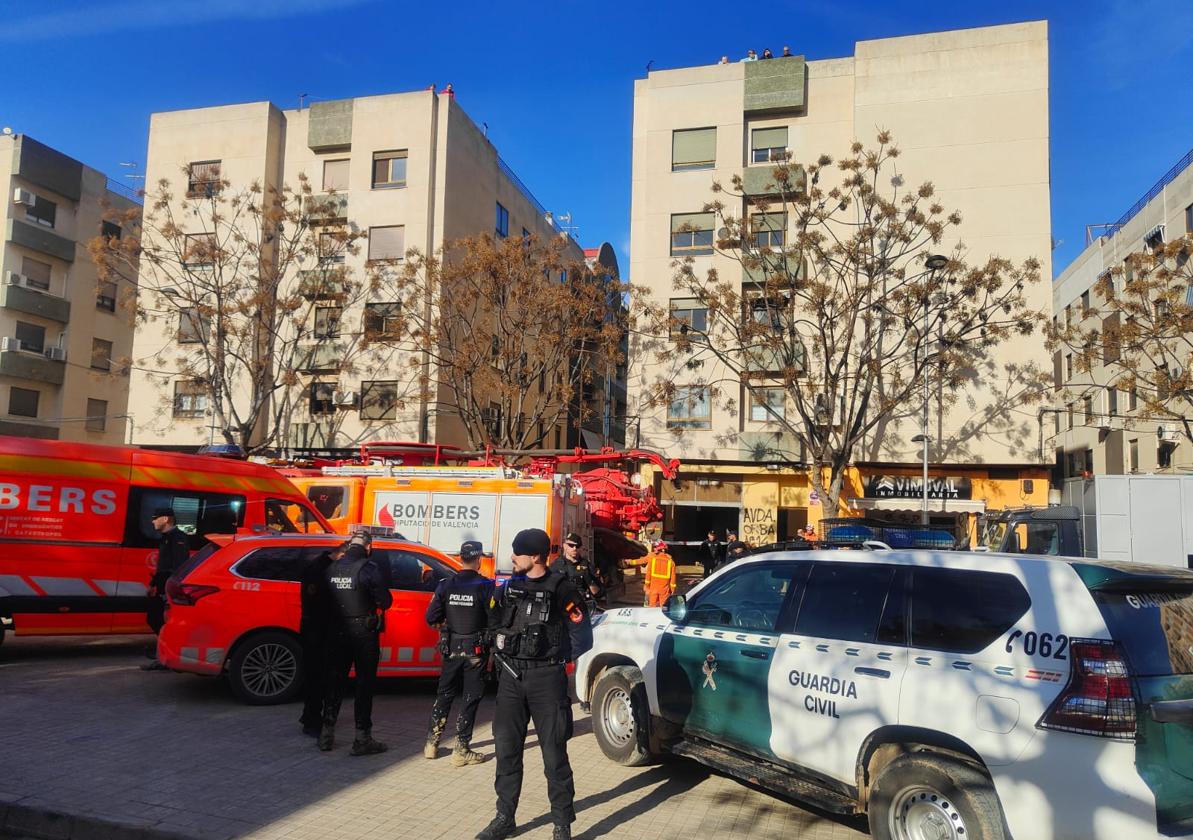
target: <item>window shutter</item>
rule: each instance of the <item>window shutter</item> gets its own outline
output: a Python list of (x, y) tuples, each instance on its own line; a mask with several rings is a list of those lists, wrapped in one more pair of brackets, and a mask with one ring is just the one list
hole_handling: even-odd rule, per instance
[(755, 129), (752, 133), (752, 149), (758, 149), (784, 147), (788, 146), (788, 127), (774, 127)]
[(324, 161), (323, 186), (324, 191), (334, 190), (338, 192), (346, 191), (348, 187), (349, 159)]
[(786, 229), (787, 217), (787, 213), (754, 213), (751, 218), (754, 231), (758, 232), (767, 231), (783, 231)]
[(702, 163), (714, 163), (716, 156), (716, 127), (708, 128), (677, 130), (673, 132), (673, 165), (690, 165)]
[(404, 255), (404, 226), (386, 226), (384, 227), (370, 227), (369, 232), (369, 260), (402, 259)]
[(689, 214), (674, 214), (671, 218), (672, 225), (671, 229), (673, 233), (690, 230), (712, 230), (714, 225), (714, 213), (691, 213)]

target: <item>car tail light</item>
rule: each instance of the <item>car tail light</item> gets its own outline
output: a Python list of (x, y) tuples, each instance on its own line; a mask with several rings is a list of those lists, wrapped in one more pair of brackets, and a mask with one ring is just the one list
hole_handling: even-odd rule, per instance
[(1128, 666), (1119, 649), (1113, 642), (1075, 639), (1070, 642), (1071, 671), (1068, 683), (1038, 723), (1041, 728), (1133, 741), (1136, 731), (1136, 704), (1133, 694)]
[(167, 598), (172, 605), (194, 605), (202, 598), (215, 593), (219, 591), (219, 587), (215, 586), (181, 583), (172, 579), (167, 582), (166, 591)]

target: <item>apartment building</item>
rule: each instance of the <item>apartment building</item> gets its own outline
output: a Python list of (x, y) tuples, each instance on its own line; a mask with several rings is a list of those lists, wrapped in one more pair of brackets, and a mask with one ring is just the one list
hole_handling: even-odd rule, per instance
[[(431, 254), (446, 240), (480, 234), (546, 239), (563, 236), (550, 215), (504, 162), (493, 144), (450, 94), (420, 91), (314, 103), (299, 109), (282, 110), (268, 101), (152, 114), (146, 174), (148, 183), (215, 171), (234, 188), (257, 181), (265, 188), (298, 185), (300, 174), (309, 178), (315, 193), (333, 192), (347, 223), (369, 233), (360, 253), (341, 258), (361, 278), (369, 261), (400, 258), (410, 246)], [(360, 330), (362, 322), (382, 324), (394, 301), (369, 298), (349, 312), (332, 298), (321, 303), (314, 316), (325, 319), (302, 375), (306, 395), (297, 406), (280, 446), (296, 451), (343, 450), (365, 440), (415, 440), (459, 445), (467, 442), (457, 417), (434, 400), (420, 400), (409, 360), (377, 341), (374, 355), (357, 366), (367, 376), (327, 375), (325, 355), (339, 353), (336, 336)], [(156, 372), (133, 372), (134, 442), (148, 446), (190, 448), (221, 438), (200, 388), (160, 368), (183, 329), (175, 317), (144, 325), (137, 333), (133, 355)], [(544, 446), (563, 446), (566, 426), (562, 421), (556, 430), (546, 430)], [(583, 250), (565, 235), (569, 259), (583, 260)]]
[[(1061, 348), (1052, 359), (1057, 402), (1042, 418), (1046, 450), (1055, 454), (1055, 480), (1102, 474), (1186, 472), (1193, 468), (1193, 452), (1178, 423), (1168, 419), (1144, 418), (1139, 395), (1115, 388), (1116, 366), (1103, 347), (1094, 347), (1088, 357), (1091, 363), (1085, 371), (1073, 348)], [(1091, 226), (1085, 249), (1061, 273), (1053, 285), (1053, 312), (1058, 322), (1106, 334), (1107, 321), (1119, 316), (1105, 310), (1096, 285), (1115, 268), (1124, 270), (1113, 282), (1120, 289), (1127, 273), (1126, 258), (1193, 232), (1193, 151), (1189, 152), (1113, 224)], [(1174, 408), (1193, 418), (1193, 404), (1173, 402)], [(1193, 285), (1188, 291), (1188, 304), (1193, 306)]]
[[(759, 193), (771, 176), (773, 155), (790, 152), (796, 161), (815, 160), (821, 153), (844, 157), (855, 139), (871, 147), (879, 130), (889, 129), (902, 152), (897, 169), (908, 185), (931, 181), (941, 204), (964, 218), (960, 233), (972, 265), (995, 253), (1018, 263), (1034, 256), (1045, 280), (1030, 292), (1034, 309), (1050, 308), (1050, 213), (1047, 23), (1042, 21), (856, 42), (854, 55), (814, 61), (801, 56), (654, 71), (635, 82), (630, 276), (657, 302), (693, 324), (706, 318), (697, 301), (675, 299), (674, 260), (693, 255), (698, 276), (716, 267), (721, 282), (750, 283), (740, 262), (714, 251), (712, 214), (704, 212), (714, 180), (727, 187), (741, 175), (747, 193)], [(811, 489), (797, 444), (782, 439), (764, 406), (754, 405), (744, 388), (735, 411), (726, 410), (705, 395), (663, 410), (644, 405), (646, 381), (664, 374), (683, 388), (689, 377), (717, 382), (736, 394), (724, 371), (662, 367), (656, 357), (642, 352), (631, 359), (629, 410), (643, 444), (682, 457), (686, 469), (678, 482), (659, 483), (668, 511), (663, 533), (680, 540), (701, 539), (707, 528), (733, 529), (755, 545), (784, 537), (827, 514)], [(933, 522), (964, 530), (983, 509), (1047, 501), (1048, 484), (1032, 411), (1025, 410), (1011, 428), (975, 433), (970, 422), (997, 398), (993, 385), (983, 383), (945, 415), (932, 407), (930, 489)], [(854, 466), (842, 500), (854, 512), (901, 521), (918, 521), (921, 495), (919, 425), (892, 427)], [(1047, 358), (1039, 333), (999, 348), (999, 361), (1041, 362)], [(768, 454), (777, 448), (792, 453), (782, 460)], [(948, 254), (956, 240), (933, 246)]]
[(128, 316), (116, 306), (118, 298), (130, 290), (98, 285), (97, 273), (86, 246), (97, 235), (121, 237), (120, 225), (104, 219), (104, 203), (119, 213), (140, 207), (135, 193), (99, 172), (29, 137), (6, 130), (0, 137), (0, 183), (6, 197), (1, 208), (4, 234), (0, 257), (0, 434), (113, 444), (127, 440), (128, 377), (123, 364), (130, 354), (133, 330)]

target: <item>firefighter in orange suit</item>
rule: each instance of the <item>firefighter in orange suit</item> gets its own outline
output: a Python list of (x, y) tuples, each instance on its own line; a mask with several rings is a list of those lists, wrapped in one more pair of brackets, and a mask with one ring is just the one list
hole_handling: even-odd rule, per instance
[(654, 544), (653, 551), (643, 559), (635, 561), (635, 565), (645, 565), (644, 594), (644, 607), (661, 607), (676, 589), (676, 564), (668, 552), (666, 544), (660, 540)]

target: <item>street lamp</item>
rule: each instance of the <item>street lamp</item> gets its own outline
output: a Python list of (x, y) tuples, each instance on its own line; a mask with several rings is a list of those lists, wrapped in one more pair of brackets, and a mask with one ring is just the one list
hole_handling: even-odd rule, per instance
[[(912, 438), (912, 442), (922, 442), (922, 461), (923, 471), (921, 525), (929, 525), (928, 497), (928, 477), (929, 444), (931, 440), (928, 434), (930, 389), (929, 384), (928, 354), (929, 306), (929, 293), (925, 289), (924, 300), (924, 325), (922, 342), (923, 350), (923, 396), (922, 433)], [(928, 256), (925, 262), (930, 278), (934, 278), (936, 272), (946, 267), (949, 261), (948, 257), (939, 254)]]

